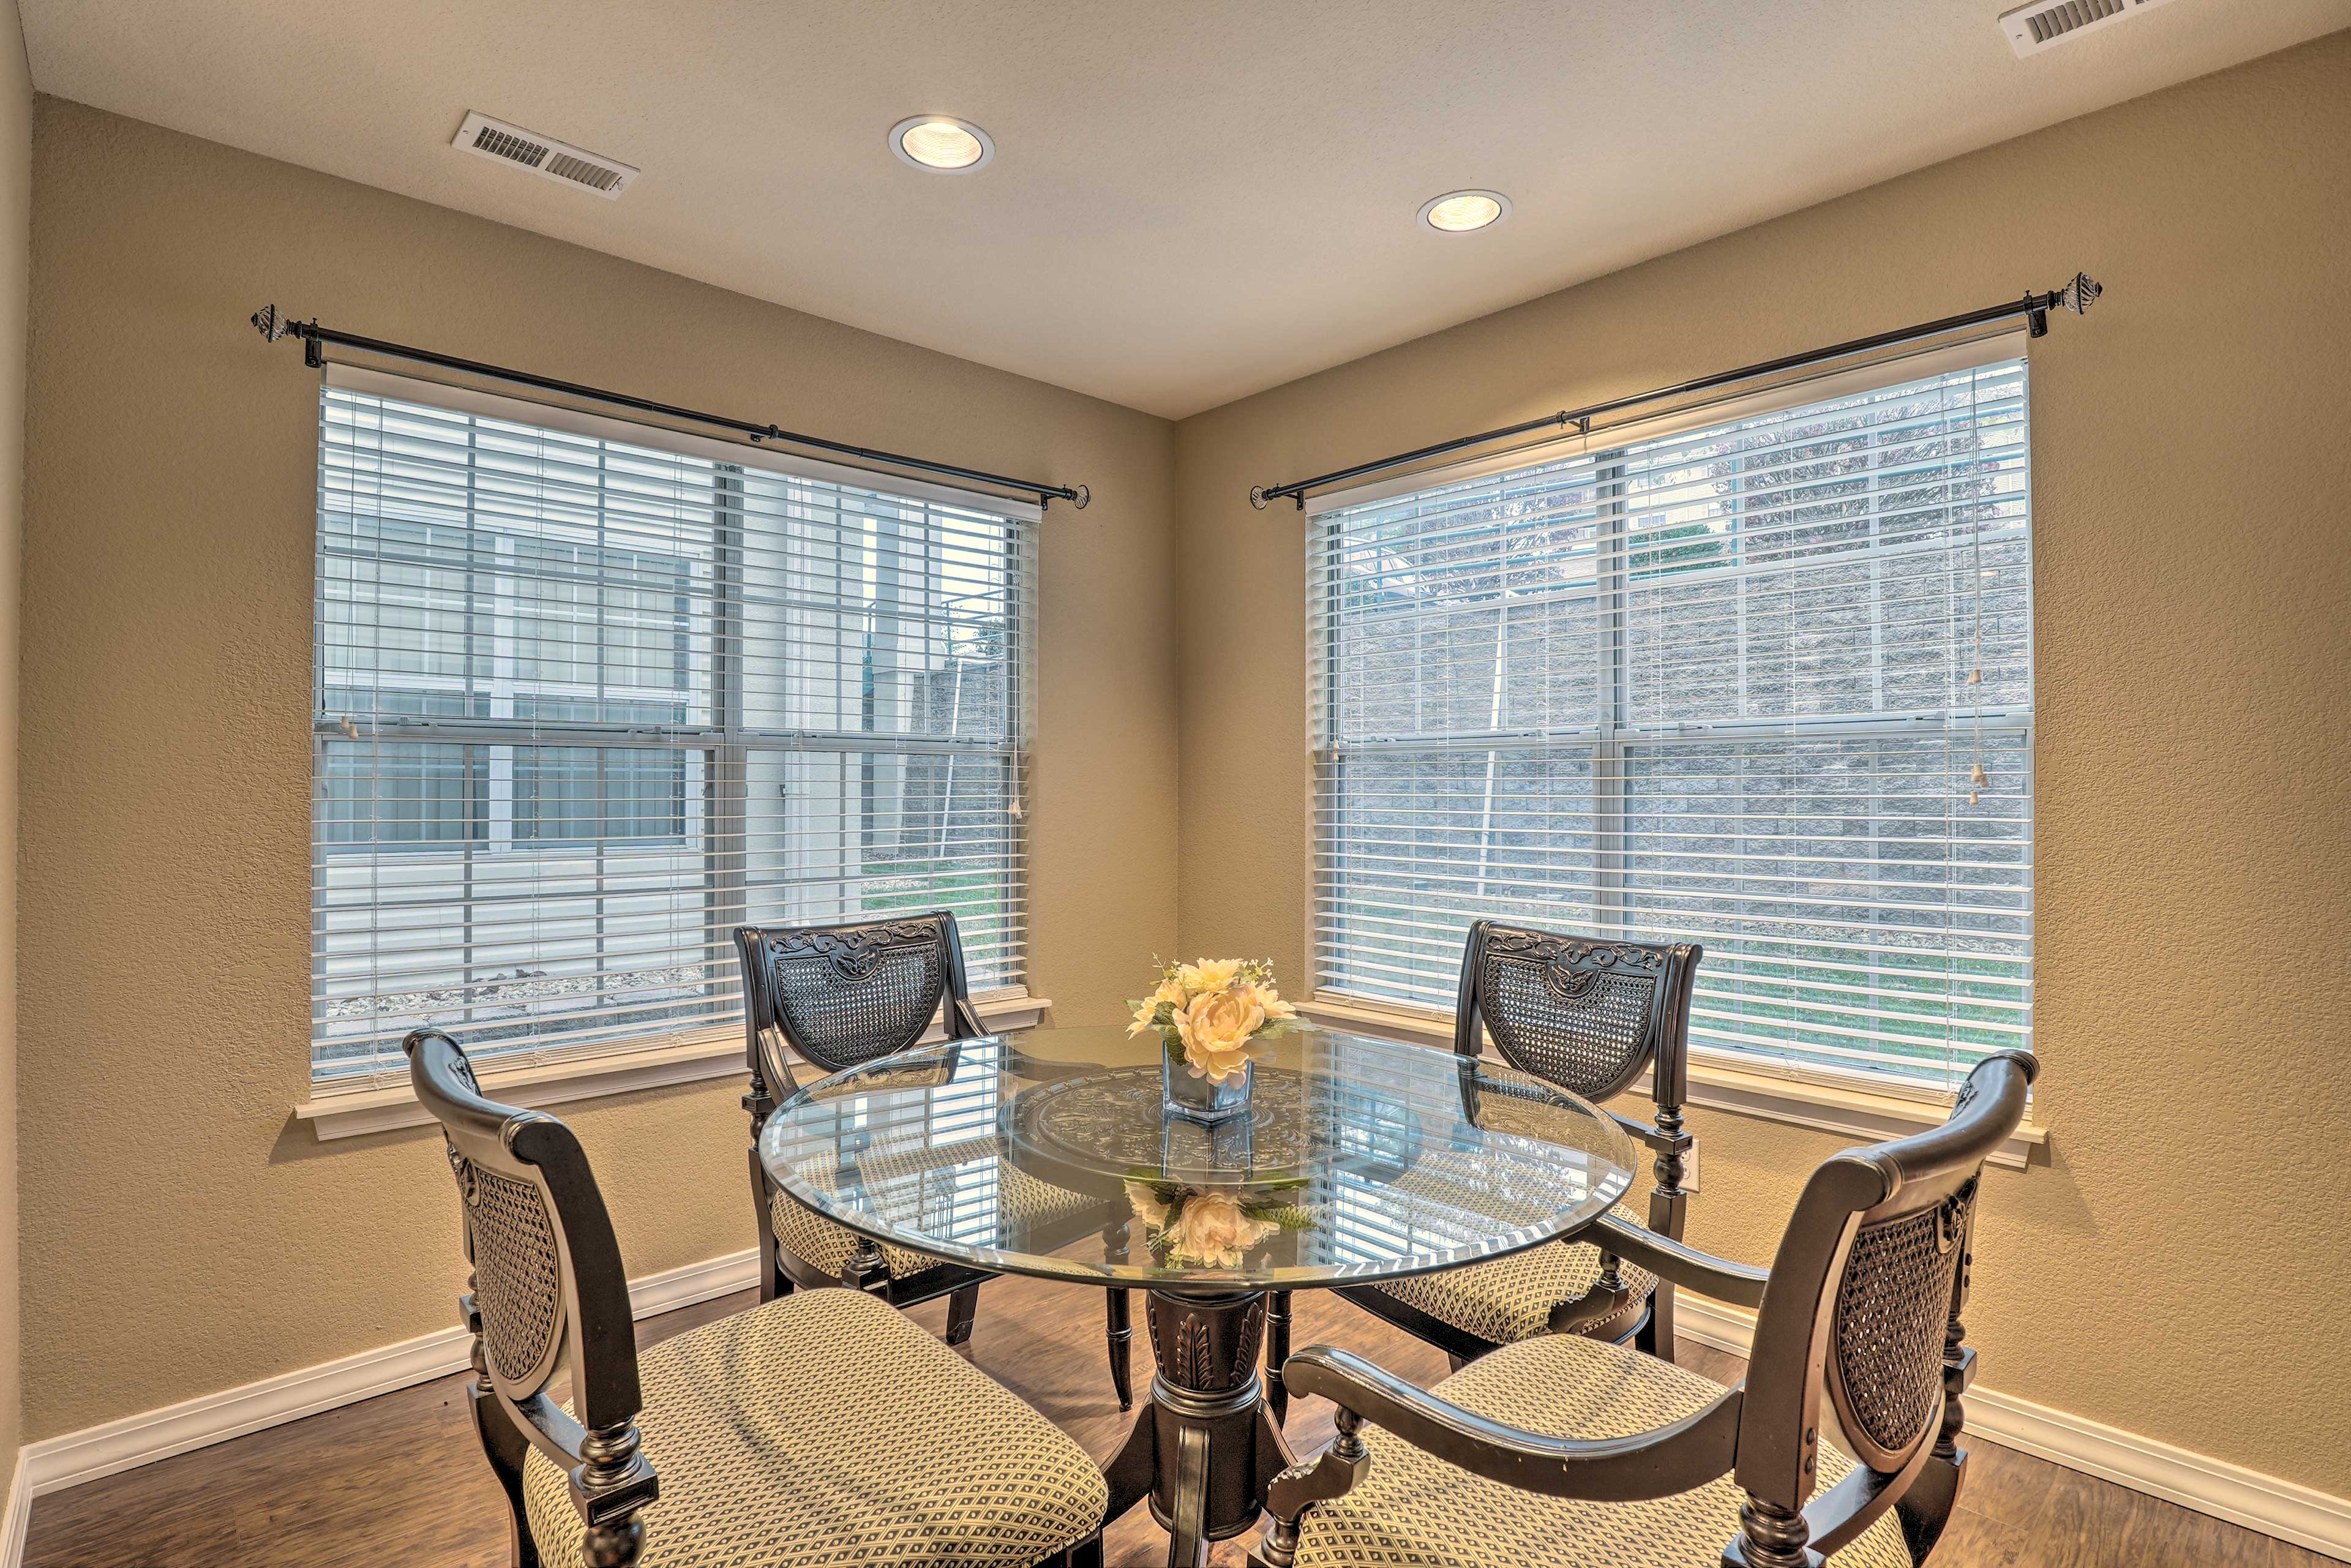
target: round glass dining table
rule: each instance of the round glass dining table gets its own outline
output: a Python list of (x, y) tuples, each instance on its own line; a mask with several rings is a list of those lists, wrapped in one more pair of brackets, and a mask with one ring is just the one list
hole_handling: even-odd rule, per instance
[[(780, 1103), (760, 1131), (759, 1155), (774, 1180), (799, 1202), (871, 1240), (989, 1270), (1146, 1291), (1146, 1324), (1158, 1367), (1148, 1401), (1106, 1473), (1113, 1519), (1144, 1500), (1170, 1534), (1170, 1563), (1203, 1562), (1209, 1543), (1253, 1527), (1268, 1483), (1294, 1460), (1281, 1436), (1279, 1367), (1288, 1352), (1288, 1291), (1374, 1283), (1495, 1257), (1576, 1233), (1615, 1204), (1634, 1180), (1634, 1145), (1605, 1113), (1535, 1078), (1447, 1051), (1301, 1027), (1258, 1047), (1248, 1110), (1216, 1124), (1196, 1122), (1164, 1107), (1161, 1040), (1109, 1025), (919, 1046), (817, 1081)], [(1261, 1344), (1272, 1378), (1258, 1375)]]

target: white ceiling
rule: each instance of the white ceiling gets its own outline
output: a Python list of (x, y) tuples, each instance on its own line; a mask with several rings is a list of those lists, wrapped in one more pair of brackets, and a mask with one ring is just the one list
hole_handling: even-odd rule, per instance
[[(1993, 20), (2015, 0), (1359, 0), (1353, 4), (1109, 0), (22, 0), (33, 77), (42, 90), (563, 239), (1155, 413), (1176, 417), (1935, 162), (2351, 25), (2351, 0), (2186, 0), (2020, 61)], [(616, 204), (452, 149), (449, 138), (470, 108), (641, 166), (643, 177)], [(887, 128), (912, 112), (953, 112), (984, 126), (999, 147), (989, 169), (952, 178), (910, 170), (885, 148)], [(1426, 198), (1462, 185), (1504, 191), (1515, 215), (1486, 234), (1437, 236), (1414, 222)]]

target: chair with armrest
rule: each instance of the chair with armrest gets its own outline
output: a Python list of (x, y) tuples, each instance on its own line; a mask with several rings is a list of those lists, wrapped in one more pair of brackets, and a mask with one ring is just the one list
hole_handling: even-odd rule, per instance
[[(1593, 1565), (1724, 1564), (1728, 1568), (1914, 1568), (1932, 1552), (1959, 1494), (1968, 1458), (1957, 1443), (1975, 1362), (1961, 1324), (1981, 1164), (2019, 1125), (2036, 1069), (2031, 1055), (2007, 1051), (1977, 1064), (1942, 1127), (1831, 1157), (1809, 1177), (1769, 1272), (1725, 1261), (1610, 1215), (1598, 1223), (1601, 1245), (1687, 1290), (1760, 1310), (1745, 1381), (1732, 1389), (1610, 1341), (1545, 1334), (1499, 1350), (1425, 1391), (1345, 1351), (1313, 1346), (1290, 1358), (1284, 1374), (1292, 1392), (1327, 1396), (1339, 1406), (1339, 1437), (1317, 1459), (1285, 1471), (1270, 1488), (1274, 1521), (1255, 1559), (1264, 1568), (1407, 1562), (1424, 1568), (1535, 1561)], [(1820, 1443), (1824, 1394), (1855, 1457)]]
[[(1464, 1059), (1479, 1060), (1489, 1033), (1509, 1070), (1489, 1070), (1469, 1113), (1483, 1127), (1508, 1132), (1513, 1107), (1510, 1082), (1519, 1077), (1535, 1100), (1547, 1084), (1600, 1103), (1624, 1092), (1648, 1071), (1656, 1110), (1650, 1124), (1606, 1112), (1626, 1133), (1654, 1150), (1656, 1184), (1647, 1204), (1647, 1229), (1677, 1239), (1683, 1234), (1688, 1194), (1680, 1186), (1693, 1138), (1683, 1129), (1688, 1011), (1701, 947), (1693, 944), (1653, 945), (1562, 935), (1482, 921), (1472, 925), (1464, 949), (1454, 1048)], [(1580, 1239), (1550, 1244), (1485, 1262), (1340, 1292), (1360, 1306), (1449, 1353), (1456, 1368), (1504, 1344), (1548, 1333), (1572, 1333), (1634, 1342), (1665, 1360), (1673, 1358), (1672, 1287)]]
[[(971, 1003), (962, 946), (954, 914), (943, 911), (873, 923), (821, 927), (736, 928), (744, 993), (749, 1088), (742, 1102), (750, 1117), (749, 1170), (759, 1238), (761, 1298), (771, 1301), (798, 1288), (842, 1284), (872, 1292), (901, 1309), (949, 1294), (946, 1343), (964, 1349), (973, 1331), (979, 1289), (993, 1274), (865, 1238), (806, 1207), (773, 1182), (758, 1154), (758, 1137), (768, 1115), (799, 1086), (790, 1058), (795, 1053), (823, 1075), (856, 1067), (915, 1045), (938, 1019), (949, 1041), (974, 1039), (987, 1033)], [(1122, 1410), (1131, 1406), (1131, 1306), (1126, 1291), (1108, 1291), (1108, 1342), (1113, 1379)], [(1077, 1213), (1087, 1201), (1008, 1168), (999, 1194), (1047, 1218), (1056, 1202)]]
[[(416, 1096), (440, 1124), (461, 1200), (462, 1235), (474, 1274), (460, 1310), (475, 1339), (471, 1416), (510, 1509), (516, 1568), (586, 1563), (606, 1568), (714, 1568), (810, 1564), (1098, 1564), (1106, 1489), (1086, 1453), (1021, 1401), (881, 1301), (835, 1289), (770, 1301), (638, 1351), (625, 1270), (601, 1191), (576, 1136), (560, 1119), (486, 1100), (461, 1051), (444, 1032), (420, 1029), (404, 1041)], [(559, 1406), (549, 1391), (559, 1368), (569, 1368), (571, 1399)]]

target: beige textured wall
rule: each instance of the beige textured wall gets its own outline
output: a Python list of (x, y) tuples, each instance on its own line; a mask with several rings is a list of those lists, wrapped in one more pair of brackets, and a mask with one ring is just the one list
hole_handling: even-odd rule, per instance
[[(2057, 284), (2080, 267), (2110, 287), (2087, 321), (2065, 320), (2032, 349), (2038, 665), (2038, 1040), (2054, 1160), (2028, 1173), (1993, 1172), (1971, 1322), (1989, 1385), (2307, 1484), (2351, 1494), (2351, 1339), (2342, 1333), (2351, 1171), (2339, 1148), (2351, 1112), (2351, 34), (2340, 34), (1583, 285), (1185, 421), (1177, 429), (1183, 586), (1182, 947), (1272, 954), (1282, 977), (1303, 976), (1307, 785), (1301, 521), (1291, 509), (1250, 510), (1247, 487)], [(1698, 1114), (1705, 1188), (1692, 1205), (1696, 1242), (1765, 1262), (1802, 1175), (1839, 1140), (1742, 1118)]]
[[(265, 348), (245, 318), (266, 300), (353, 329), (943, 459), (1091, 484), (1090, 509), (1052, 508), (1041, 530), (1039, 724), (1032, 776), (1032, 983), (1063, 1023), (1112, 1020), (1125, 980), (1174, 942), (1176, 633), (1167, 604), (1130, 589), (1173, 573), (1172, 429), (1165, 422), (574, 247), (55, 99), (39, 99), (34, 137), (33, 415), (28, 426), (24, 697), (24, 1061), (25, 1436), (32, 1440), (451, 1325), (462, 1275), (445, 1166), (424, 1130), (319, 1145), (288, 1114), (306, 1092), (309, 696), (317, 383), (289, 345)], [(753, 1245), (738, 1087), (731, 1082), (596, 1103), (571, 1115), (604, 1181), (632, 1271), (653, 1272)]]
[(5, 1508), (21, 1430), (16, 1070), (17, 681), (18, 578), (22, 533), (26, 368), (31, 196), (32, 93), (16, 0), (0, 0), (0, 1508)]

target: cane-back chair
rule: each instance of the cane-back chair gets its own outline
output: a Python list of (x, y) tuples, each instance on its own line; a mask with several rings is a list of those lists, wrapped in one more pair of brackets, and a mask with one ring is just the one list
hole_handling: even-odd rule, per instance
[[(471, 1412), (487, 1458), (510, 1506), (516, 1568), (590, 1563), (607, 1568), (730, 1568), (734, 1565), (1098, 1564), (1106, 1487), (1086, 1453), (1024, 1403), (878, 1299), (836, 1289), (766, 1303), (638, 1351), (627, 1280), (606, 1207), (578, 1139), (560, 1119), (486, 1100), (455, 1042), (439, 1030), (415, 1030), (404, 1042), (417, 1097), (441, 1124), (459, 1193), (464, 1240), (474, 1275), (460, 1309), (475, 1338)], [(569, 1368), (570, 1400), (559, 1406), (549, 1391), (559, 1367)]]
[[(1611, 1341), (1547, 1334), (1499, 1350), (1426, 1392), (1344, 1351), (1313, 1346), (1290, 1358), (1285, 1375), (1292, 1392), (1330, 1397), (1339, 1407), (1337, 1440), (1316, 1460), (1284, 1472), (1270, 1489), (1275, 1522), (1259, 1551), (1263, 1568), (1409, 1563), (1419, 1568), (1530, 1562), (1615, 1568), (1916, 1568), (1935, 1546), (1959, 1493), (1968, 1458), (1957, 1442), (1976, 1361), (1961, 1323), (1982, 1162), (2018, 1127), (2036, 1066), (2031, 1055), (2007, 1051), (1976, 1065), (1945, 1124), (1913, 1136), (1834, 1155), (1808, 1179), (1769, 1272), (1714, 1258), (1611, 1215), (1598, 1222), (1602, 1243), (1622, 1258), (1704, 1295), (1759, 1309), (1745, 1382), (1732, 1389)], [(1824, 1394), (1854, 1458), (1820, 1442)]]
[[(1646, 1228), (1677, 1240), (1683, 1234), (1688, 1196), (1681, 1185), (1693, 1139), (1684, 1129), (1688, 1010), (1701, 948), (1694, 944), (1653, 945), (1562, 935), (1481, 921), (1472, 925), (1465, 947), (1456, 1021), (1456, 1051), (1477, 1060), (1489, 1035), (1508, 1068), (1488, 1071), (1470, 1114), (1481, 1126), (1508, 1131), (1516, 1106), (1508, 1087), (1514, 1075), (1525, 1081), (1531, 1102), (1547, 1083), (1599, 1103), (1623, 1092), (1648, 1071), (1656, 1110), (1650, 1124), (1607, 1113), (1656, 1155)], [(1503, 1344), (1548, 1333), (1573, 1333), (1635, 1343), (1667, 1361), (1673, 1357), (1672, 1289), (1646, 1270), (1581, 1240), (1548, 1244), (1498, 1260), (1342, 1292), (1365, 1309), (1448, 1352), (1456, 1368)]]
[[(750, 1117), (749, 1172), (759, 1236), (761, 1300), (773, 1300), (798, 1288), (848, 1284), (902, 1308), (949, 1294), (946, 1343), (966, 1348), (974, 1328), (979, 1286), (994, 1274), (864, 1238), (800, 1203), (773, 1181), (758, 1154), (759, 1134), (769, 1113), (800, 1085), (791, 1059), (795, 1053), (822, 1075), (852, 1068), (914, 1046), (938, 1019), (950, 1041), (977, 1038), (987, 1033), (971, 1003), (962, 946), (953, 913), (939, 910), (918, 916), (829, 927), (737, 928), (744, 994), (749, 1088), (742, 1102)], [(1126, 1291), (1108, 1291), (1107, 1340), (1113, 1383), (1122, 1410), (1131, 1407), (1132, 1306)], [(1007, 1166), (998, 1184), (999, 1200), (1025, 1204), (1037, 1218), (1049, 1218), (1056, 1203), (1077, 1214), (1090, 1203)], [(959, 1151), (948, 1146), (932, 1156), (952, 1165)]]

